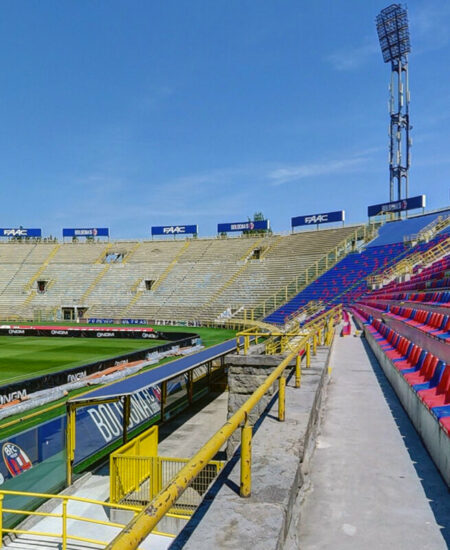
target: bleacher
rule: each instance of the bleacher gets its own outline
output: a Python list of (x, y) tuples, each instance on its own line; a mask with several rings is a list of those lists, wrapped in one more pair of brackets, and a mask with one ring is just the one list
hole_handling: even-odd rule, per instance
[[(323, 256), (331, 252), (359, 228), (353, 227), (299, 233), (291, 235), (258, 235), (246, 237), (221, 239), (161, 240), (141, 242), (99, 243), (17, 243), (9, 242), (0, 244), (0, 263), (3, 267), (0, 279), (0, 317), (32, 319), (35, 310), (78, 306), (88, 309), (88, 317), (139, 318), (161, 321), (210, 321), (215, 319), (225, 310), (236, 311), (243, 307), (251, 307), (270, 296)], [(46, 281), (47, 288), (44, 293), (37, 292), (37, 280)]]
[(359, 308), (355, 308), (354, 312), (367, 326), (370, 333), (374, 335), (376, 343), (409, 385), (414, 393), (416, 398), (421, 401), (440, 424), (445, 432), (450, 436), (450, 362), (447, 362), (405, 337), (399, 332), (392, 329), (380, 319), (375, 319)]
[[(416, 265), (408, 281), (392, 281), (382, 288), (365, 293), (354, 305), (352, 309), (354, 314), (373, 336), (376, 343), (403, 380), (403, 387), (406, 383), (411, 391), (402, 390), (402, 383), (392, 375), (391, 380), (407, 410), (430, 449), (440, 441), (439, 433), (433, 435), (433, 421), (437, 423), (445, 434), (450, 435), (450, 274), (450, 258), (448, 254), (426, 266)], [(442, 460), (438, 453), (434, 460)]]
[[(413, 247), (404, 243), (404, 237), (413, 233), (418, 233), (447, 212), (431, 214), (388, 223), (380, 227), (378, 236), (361, 251), (350, 254), (289, 301), (264, 319), (270, 323), (283, 324), (287, 318), (311, 301), (321, 300), (328, 308), (337, 303), (350, 304), (367, 291), (367, 277), (376, 273), (382, 273), (387, 267), (414, 252), (422, 252), (432, 247), (444, 237), (442, 233), (437, 236), (429, 242), (423, 242)], [(447, 235), (446, 230), (442, 232)]]

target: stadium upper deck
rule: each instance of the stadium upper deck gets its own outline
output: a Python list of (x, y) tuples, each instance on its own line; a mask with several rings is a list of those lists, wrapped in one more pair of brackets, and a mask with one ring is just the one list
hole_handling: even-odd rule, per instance
[(229, 313), (258, 303), (278, 290), (325, 255), (339, 247), (341, 253), (344, 246), (350, 251), (352, 237), (361, 226), (302, 232), (290, 235), (264, 235), (227, 239), (166, 240), (95, 243), (31, 243), (9, 242), (0, 244), (0, 318), (14, 317), (33, 318), (33, 310), (42, 310), (80, 307), (89, 317), (118, 318), (143, 318), (151, 320), (210, 320), (216, 318), (225, 311)]
[[(27, 242), (0, 242), (0, 318), (33, 319), (36, 311), (80, 313), (86, 317), (116, 319), (126, 318), (143, 319), (153, 322), (202, 322), (231, 317), (243, 309), (257, 306), (277, 293), (282, 296), (275, 306), (282, 304), (334, 265), (334, 270), (328, 271), (317, 283), (342, 272), (339, 260), (354, 250), (357, 243), (364, 245), (363, 238), (369, 233), (363, 225), (315, 231), (304, 231), (288, 235), (263, 234), (234, 238), (209, 238), (201, 239), (71, 243)], [(382, 247), (384, 256), (383, 265), (392, 261), (404, 250), (403, 238), (430, 226), (444, 212), (437, 212), (387, 224), (380, 228), (379, 237), (368, 244), (366, 255)], [(296, 282), (293, 291), (283, 297), (285, 287), (307, 272), (300, 285)], [(367, 261), (361, 280), (378, 266)], [(327, 294), (342, 292), (338, 284), (327, 285)], [(308, 301), (311, 287), (307, 287), (301, 295)], [(344, 263), (360, 256), (350, 255)], [(266, 315), (275, 309), (269, 305)]]

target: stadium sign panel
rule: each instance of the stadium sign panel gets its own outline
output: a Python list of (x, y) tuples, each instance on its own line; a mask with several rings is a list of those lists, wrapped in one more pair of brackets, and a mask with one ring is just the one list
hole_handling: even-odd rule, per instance
[(63, 228), (63, 237), (109, 237), (109, 228)]
[(12, 238), (17, 237), (42, 237), (42, 230), (39, 228), (25, 228), (19, 227), (21, 228), (0, 228), (0, 237)]
[(253, 230), (268, 230), (270, 226), (270, 220), (260, 220), (258, 221), (237, 222), (233, 223), (219, 223), (217, 227), (217, 232), (222, 233)]
[[(0, 441), (0, 447), (3, 451), (3, 460), (0, 460), (0, 485), (23, 473), (34, 465), (47, 461), (55, 463), (55, 457), (61, 454), (65, 447), (66, 414), (8, 438)], [(108, 448), (110, 444), (122, 440), (123, 418), (123, 402), (93, 405), (76, 410), (76, 452), (74, 464), (79, 464), (88, 458)], [(161, 384), (144, 385), (131, 396), (131, 405), (129, 429), (141, 428), (157, 420), (160, 414)], [(184, 373), (167, 382), (167, 403), (187, 396), (188, 373)], [(206, 377), (206, 367), (198, 367), (194, 373), (194, 379)]]
[(169, 235), (190, 234), (198, 234), (198, 225), (173, 225), (171, 226), (151, 226), (151, 232), (152, 236), (155, 235)]
[(313, 225), (325, 223), (340, 222), (345, 220), (345, 211), (336, 211), (325, 213), (315, 214), (303, 216), (293, 217), (291, 220), (291, 224), (292, 228), (298, 226)]
[(391, 212), (396, 212), (412, 210), (412, 209), (425, 208), (426, 204), (426, 195), (420, 195), (413, 197), (397, 201), (372, 205), (368, 207), (368, 216), (370, 217)]

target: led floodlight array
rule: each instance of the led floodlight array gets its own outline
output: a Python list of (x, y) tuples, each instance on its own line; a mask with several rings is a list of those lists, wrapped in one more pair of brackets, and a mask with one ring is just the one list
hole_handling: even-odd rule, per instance
[[(392, 4), (380, 12), (376, 19), (377, 30), (384, 62), (391, 62), (391, 75), (389, 109), (390, 115), (390, 137), (389, 160), (390, 184), (390, 201), (407, 199), (408, 195), (411, 139), (410, 137), (409, 108), (410, 99), (408, 77), (408, 54), (410, 50), (410, 42), (407, 11), (401, 4)], [(397, 190), (397, 197), (395, 197), (395, 186)]]

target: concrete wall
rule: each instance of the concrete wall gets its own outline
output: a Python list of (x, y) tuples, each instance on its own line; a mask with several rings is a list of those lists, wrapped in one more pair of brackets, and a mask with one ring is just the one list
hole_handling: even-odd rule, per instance
[(359, 307), (375, 318), (381, 319), (390, 327), (394, 330), (407, 338), (424, 349), (430, 352), (446, 362), (450, 364), (450, 346), (445, 342), (433, 336), (428, 334), (413, 326), (408, 325), (402, 321), (392, 318), (380, 311), (369, 306), (359, 306)]
[(411, 420), (415, 428), (421, 437), (427, 449), (445, 481), (450, 487), (450, 439), (441, 427), (438, 421), (425, 405), (421, 402), (416, 393), (377, 344), (372, 334), (368, 331), (366, 326), (361, 323), (359, 319), (355, 318), (358, 325), (363, 327), (366, 338), (370, 346), (381, 366), (385, 374), (395, 391), (399, 399)]
[[(171, 546), (171, 550), (181, 549), (190, 550), (252, 550), (259, 548), (266, 550), (279, 550), (283, 548), (291, 520), (292, 509), (304, 482), (304, 476), (314, 444), (323, 389), (328, 378), (327, 371), (329, 356), (329, 348), (318, 348), (317, 356), (312, 357), (311, 368), (302, 370), (302, 388), (294, 388), (295, 376), (289, 378), (286, 390), (286, 420), (282, 423), (277, 419), (278, 403), (275, 395), (269, 396), (270, 401), (262, 417), (257, 423), (252, 442), (252, 493), (250, 498), (244, 499), (239, 496), (240, 474), (240, 459), (238, 450), (209, 492), (195, 515)], [(231, 393), (229, 413), (248, 398), (251, 388), (260, 384), (279, 361), (278, 359), (250, 355), (246, 357), (238, 356), (227, 356), (230, 368), (229, 388)], [(260, 410), (251, 419), (257, 419)], [(234, 440), (232, 447), (239, 443)]]

